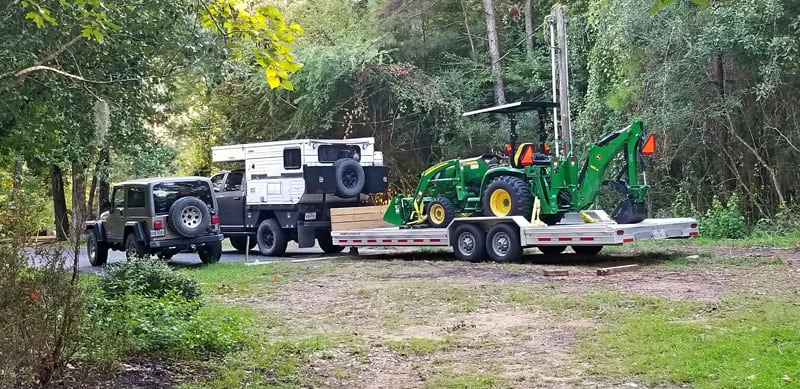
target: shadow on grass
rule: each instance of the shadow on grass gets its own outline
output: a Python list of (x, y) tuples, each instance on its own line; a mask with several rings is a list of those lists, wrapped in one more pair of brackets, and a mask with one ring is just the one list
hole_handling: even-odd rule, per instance
[[(556, 255), (549, 255), (538, 253), (524, 254), (520, 260), (511, 262), (515, 264), (551, 265), (570, 266), (597, 266), (606, 267), (630, 264), (649, 265), (656, 265), (668, 263), (674, 264), (683, 263), (685, 255), (681, 254), (657, 252), (645, 252), (634, 254), (612, 254), (584, 255), (567, 253)], [(351, 260), (389, 261), (396, 260), (408, 261), (457, 262), (452, 253), (446, 252), (408, 252), (404, 253), (370, 254), (344, 257)], [(480, 263), (493, 263), (489, 259)]]

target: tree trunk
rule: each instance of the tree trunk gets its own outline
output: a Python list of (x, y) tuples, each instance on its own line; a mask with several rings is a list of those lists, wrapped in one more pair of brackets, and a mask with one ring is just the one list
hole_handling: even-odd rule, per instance
[(469, 24), (468, 16), (465, 5), (463, 0), (461, 0), (461, 5), (464, 16), (464, 22), (467, 35), (470, 45), (471, 51), (470, 56), (473, 60), (477, 60), (477, 54), (476, 50), (470, 29)]
[(72, 213), (73, 217), (72, 224), (73, 239), (79, 239), (83, 229), (83, 225), (86, 218), (86, 186), (85, 167), (79, 162), (72, 162)]
[(67, 213), (67, 208), (64, 190), (63, 172), (59, 166), (53, 164), (52, 168), (51, 183), (51, 189), (54, 203), (55, 225), (56, 236), (58, 240), (66, 240), (69, 229), (69, 221)]
[(534, 31), (533, 26), (532, 11), (532, 7), (531, 0), (525, 0), (524, 9), (524, 16), (526, 36), (526, 52), (528, 56), (531, 56), (533, 52), (533, 37)]
[(23, 165), (23, 162), (19, 160), (18, 159), (15, 163), (13, 182), (13, 189), (18, 190), (22, 188)]
[(501, 105), (506, 103), (504, 92), (504, 88), (502, 76), (502, 70), (499, 44), (495, 19), (495, 14), (492, 0), (482, 0), (486, 22), (488, 41), (492, 66), (491, 66), (494, 79), (494, 86), (495, 104)]
[(97, 197), (98, 211), (98, 216), (107, 209), (104, 208), (104, 200), (110, 200), (110, 183), (108, 171), (108, 167), (110, 164), (110, 156), (108, 148), (105, 147), (101, 149), (98, 164), (98, 169), (99, 173), (98, 178), (98, 192)]

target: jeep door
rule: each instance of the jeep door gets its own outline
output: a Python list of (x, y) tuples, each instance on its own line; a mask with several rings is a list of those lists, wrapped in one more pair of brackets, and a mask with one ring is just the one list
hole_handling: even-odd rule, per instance
[(106, 229), (106, 235), (109, 240), (116, 242), (122, 242), (124, 238), (124, 231), (125, 221), (124, 217), (125, 209), (125, 187), (121, 186), (117, 186), (113, 188), (112, 199), (112, 203), (108, 217), (105, 223)]
[(244, 220), (245, 208), (243, 171), (230, 171), (225, 178), (221, 191), (215, 192), (216, 197), (219, 209), (218, 213), (220, 221), (220, 225), (224, 232), (237, 231), (243, 230), (244, 226)]

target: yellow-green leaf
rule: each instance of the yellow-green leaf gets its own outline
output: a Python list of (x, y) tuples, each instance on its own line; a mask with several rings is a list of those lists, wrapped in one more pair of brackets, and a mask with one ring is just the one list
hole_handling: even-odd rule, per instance
[(281, 85), (281, 81), (279, 78), (275, 77), (269, 77), (268, 75), (268, 83), (271, 89), (272, 87), (272, 89), (276, 88)]
[(293, 84), (287, 79), (283, 79), (280, 84), (281, 87), (286, 90), (293, 91)]

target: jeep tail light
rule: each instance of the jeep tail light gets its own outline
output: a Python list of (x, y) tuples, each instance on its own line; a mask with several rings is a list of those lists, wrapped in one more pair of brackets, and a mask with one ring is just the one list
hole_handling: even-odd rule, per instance
[(218, 215), (214, 214), (212, 215), (211, 216), (211, 224), (217, 224), (219, 223), (219, 219)]
[(153, 230), (160, 230), (164, 228), (163, 221), (161, 220), (154, 220), (153, 223)]

